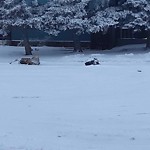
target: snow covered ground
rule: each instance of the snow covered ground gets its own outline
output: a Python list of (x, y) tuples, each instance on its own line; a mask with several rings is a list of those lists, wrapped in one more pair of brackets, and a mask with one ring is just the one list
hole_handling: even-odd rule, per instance
[[(40, 54), (41, 66), (35, 66), (21, 65), (16, 62), (9, 64), (11, 61), (24, 57), (24, 50), (20, 47), (14, 47), (0, 46), (0, 122), (0, 150), (150, 150), (150, 52), (144, 49), (144, 45), (133, 45), (113, 49), (112, 51), (92, 52), (86, 51), (83, 53), (74, 53), (63, 48), (56, 48), (40, 47)], [(84, 62), (95, 57), (100, 60), (101, 65), (93, 66), (85, 66)]]

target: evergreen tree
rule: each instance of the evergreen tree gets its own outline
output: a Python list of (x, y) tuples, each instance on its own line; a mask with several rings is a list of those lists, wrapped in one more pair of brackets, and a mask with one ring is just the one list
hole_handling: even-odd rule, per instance
[(0, 5), (0, 32), (3, 33), (3, 14), (5, 13), (4, 8), (4, 0), (1, 0)]
[(38, 13), (37, 17), (34, 18), (35, 27), (38, 29), (48, 33), (49, 34), (53, 35), (57, 35), (62, 31), (68, 30), (72, 30), (74, 32), (75, 40), (75, 50), (80, 49), (79, 38), (78, 34), (79, 35), (85, 31), (87, 27), (88, 23), (88, 21), (86, 17), (87, 15), (85, 8), (86, 7), (89, 0), (50, 0), (48, 3), (43, 6), (42, 7), (41, 11), (39, 12)]
[[(117, 11), (117, 7), (111, 7), (109, 6), (111, 1), (106, 1), (104, 4), (103, 1), (100, 1), (102, 2), (98, 5), (100, 5), (97, 10), (93, 9), (92, 10), (92, 15), (90, 15), (90, 18), (87, 18), (90, 20), (90, 24), (88, 30), (86, 31), (93, 33), (100, 32), (98, 31), (106, 32), (107, 30), (110, 26), (114, 26), (118, 24), (118, 19), (119, 21), (120, 17), (124, 17), (124, 15), (120, 12)], [(91, 11), (90, 12), (91, 14)]]
[(38, 8), (34, 10), (34, 16), (33, 20), (35, 28), (39, 30), (43, 31), (49, 34), (50, 35), (55, 35), (57, 36), (60, 31), (59, 30), (58, 21), (57, 23), (56, 19), (59, 15), (58, 11), (59, 11), (60, 8), (61, 10), (61, 5), (54, 0), (50, 0), (50, 1), (45, 4), (46, 5), (41, 5), (37, 7)]
[(132, 28), (136, 30), (140, 30), (144, 28), (144, 29), (148, 31), (147, 34), (147, 40), (146, 47), (149, 48), (150, 48), (150, 0), (126, 0), (125, 2), (120, 5), (121, 10), (123, 11), (127, 11), (129, 12), (126, 18), (122, 20), (119, 21), (119, 25), (124, 26), (128, 28)]
[[(87, 7), (90, 1), (91, 0), (83, 0), (73, 1), (69, 0), (71, 1), (67, 2), (63, 9), (66, 10), (70, 10), (65, 12), (65, 15), (68, 16), (68, 20), (64, 25), (67, 29), (72, 30), (74, 35), (73, 34), (74, 38), (74, 51), (81, 51), (80, 39), (80, 35), (85, 32), (86, 32), (89, 25), (88, 12)], [(63, 15), (65, 18), (64, 14)]]
[(104, 6), (106, 7), (101, 8), (94, 13), (90, 18), (91, 22), (90, 20), (91, 25), (89, 27), (88, 31), (93, 33), (101, 31), (105, 32), (110, 27), (125, 27), (128, 29), (132, 28), (133, 29), (139, 30), (145, 28), (145, 30), (148, 30), (148, 34), (147, 47), (150, 47), (150, 0), (123, 0), (119, 1), (115, 0), (110, 0), (109, 2), (109, 6), (107, 5)]
[(12, 27), (17, 29), (21, 29), (24, 36), (24, 41), (25, 51), (26, 55), (30, 55), (32, 54), (31, 51), (32, 51), (31, 47), (29, 43), (28, 35), (27, 34), (27, 30), (28, 28), (32, 28), (31, 17), (32, 19), (31, 8), (26, 4), (25, 0), (4, 0), (3, 5), (4, 11), (3, 9), (2, 18), (2, 27), (6, 29), (11, 29)]

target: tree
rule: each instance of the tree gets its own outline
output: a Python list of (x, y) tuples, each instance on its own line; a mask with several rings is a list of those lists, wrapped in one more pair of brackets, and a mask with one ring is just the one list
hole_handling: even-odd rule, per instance
[(125, 27), (129, 29), (132, 28), (138, 30), (145, 28), (148, 32), (147, 31), (148, 34), (147, 47), (150, 47), (150, 0), (123, 0), (119, 1), (115, 0), (110, 0), (109, 2), (109, 6), (107, 5), (105, 5), (105, 7), (99, 9), (91, 15), (90, 20), (91, 25), (90, 25), (88, 30), (93, 33), (101, 31), (103, 32), (107, 31), (110, 27)]
[(87, 27), (88, 23), (87, 17), (86, 19), (87, 14), (85, 10), (85, 6), (86, 7), (89, 0), (50, 0), (43, 6), (42, 6), (40, 10), (34, 19), (34, 23), (36, 28), (39, 30), (41, 30), (51, 35), (56, 35), (56, 36), (62, 31), (68, 30), (72, 30), (74, 34), (74, 42), (75, 44), (74, 49), (77, 50), (79, 49), (80, 51), (80, 46), (79, 35), (85, 31)]
[(120, 23), (122, 27), (122, 25), (128, 28), (132, 28), (136, 30), (140, 30), (144, 28), (146, 31), (147, 29), (147, 38), (146, 47), (149, 48), (150, 48), (150, 0), (127, 0), (121, 5), (120, 6), (121, 10), (124, 10), (129, 11), (128, 16), (124, 19), (126, 20), (121, 20)]
[(59, 15), (58, 11), (60, 11), (58, 10), (62, 8), (61, 7), (59, 3), (57, 4), (55, 0), (52, 0), (48, 2), (44, 5), (41, 5), (36, 8), (38, 9), (34, 9), (34, 14), (33, 23), (35, 28), (39, 30), (43, 31), (49, 34), (49, 35), (53, 35), (57, 36), (59, 34), (60, 30), (60, 26), (56, 20), (56, 19)]
[(66, 10), (64, 14), (62, 14), (62, 18), (63, 17), (67, 16), (68, 17), (68, 21), (64, 23), (64, 25), (68, 30), (72, 30), (74, 35), (73, 34), (74, 38), (74, 51), (81, 51), (80, 39), (80, 35), (83, 33), (85, 33), (87, 28), (88, 28), (89, 22), (88, 18), (87, 7), (90, 1), (91, 0), (81, 0), (73, 1), (72, 0), (68, 1), (64, 6), (63, 9)]
[(147, 38), (146, 47), (149, 48), (150, 48), (150, 17), (150, 0), (123, 0), (119, 2), (118, 3), (117, 8), (117, 12), (121, 12), (124, 15), (126, 15), (122, 18), (121, 16), (118, 20), (118, 26), (123, 27), (125, 27), (129, 29), (131, 28), (137, 31), (138, 30), (143, 30), (143, 29), (147, 30)]
[(4, 8), (4, 0), (1, 0), (0, 5), (0, 32), (3, 33), (4, 33), (3, 26), (3, 14), (5, 13)]
[[(123, 13), (117, 12), (115, 7), (109, 7), (109, 0), (57, 0), (51, 0), (43, 6), (39, 8), (39, 9), (34, 20), (35, 27), (39, 30), (41, 30), (51, 35), (57, 35), (62, 31), (68, 30), (72, 30), (74, 34), (74, 50), (76, 51), (81, 49), (80, 42), (80, 34), (87, 32), (90, 33), (101, 31), (105, 32), (110, 26), (114, 26), (119, 23), (118, 22), (119, 18), (122, 17)], [(97, 1), (97, 6), (95, 9), (95, 4)]]
[(6, 29), (14, 27), (14, 28), (21, 29), (24, 36), (24, 40), (25, 52), (26, 55), (30, 55), (32, 54), (31, 50), (32, 51), (31, 47), (29, 43), (29, 37), (28, 39), (27, 29), (34, 27), (32, 26), (31, 17), (32, 19), (31, 7), (30, 7), (26, 4), (25, 0), (4, 0), (3, 5), (3, 11), (1, 19), (2, 21), (2, 27)]

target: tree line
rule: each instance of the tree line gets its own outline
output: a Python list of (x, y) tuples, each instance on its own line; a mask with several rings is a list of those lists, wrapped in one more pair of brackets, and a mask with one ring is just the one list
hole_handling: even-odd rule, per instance
[(147, 47), (150, 47), (150, 29), (149, 31), (150, 25), (150, 0), (49, 0), (44, 4), (39, 4), (37, 0), (33, 0), (29, 6), (25, 0), (1, 0), (0, 5), (0, 28), (6, 33), (12, 28), (21, 29), (24, 39), (25, 51), (26, 55), (31, 55), (32, 51), (31, 47), (29, 43), (29, 39), (26, 30), (29, 29), (36, 29), (48, 33), (49, 35), (53, 35), (57, 36), (61, 31), (70, 30), (74, 33), (75, 40), (75, 44), (74, 49), (75, 51), (80, 49), (80, 43), (79, 38), (80, 34), (85, 33), (95, 33), (101, 31), (104, 33), (111, 27), (121, 27), (131, 28), (137, 30), (143, 29), (147, 30), (148, 38)]

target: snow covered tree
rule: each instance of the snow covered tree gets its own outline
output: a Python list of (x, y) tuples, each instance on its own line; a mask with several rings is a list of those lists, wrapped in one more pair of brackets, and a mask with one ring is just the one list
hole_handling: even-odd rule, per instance
[(0, 19), (2, 19), (3, 10), (4, 8), (4, 0), (1, 0), (0, 5)]
[(34, 7), (38, 7), (39, 3), (38, 4), (38, 0), (32, 0), (31, 3), (32, 6)]
[(83, 33), (85, 33), (88, 27), (89, 23), (87, 9), (88, 5), (90, 1), (91, 0), (77, 0), (75, 1), (71, 0), (66, 2), (63, 8), (63, 9), (65, 13), (60, 16), (64, 18), (65, 18), (66, 15), (68, 18), (67, 22), (64, 24), (63, 25), (63, 30), (65, 26), (67, 28), (65, 29), (72, 30), (74, 35), (73, 34), (74, 38), (74, 51), (79, 51), (77, 50), (81, 51), (80, 39), (80, 35)]
[(139, 29), (140, 30), (141, 28), (145, 28), (146, 31), (147, 29), (147, 40), (146, 47), (149, 48), (150, 48), (150, 0), (126, 0), (126, 2), (125, 2), (121, 5), (122, 9), (127, 10), (131, 11), (130, 12), (130, 13), (126, 19), (126, 21), (124, 21), (124, 26), (128, 27), (129, 28)]
[(116, 17), (116, 14), (120, 13), (122, 14), (118, 19), (117, 18), (118, 22), (117, 26), (124, 27), (126, 27), (128, 29), (132, 28), (130, 29), (139, 30), (144, 29), (148, 31), (147, 34), (147, 40), (146, 47), (149, 47), (150, 49), (150, 0), (122, 0), (117, 2), (117, 7), (113, 7), (117, 10), (114, 13)]
[(51, 35), (57, 35), (62, 31), (68, 30), (72, 30), (74, 33), (75, 40), (75, 44), (74, 48), (75, 50), (80, 49), (79, 38), (78, 34), (79, 35), (84, 32), (88, 24), (88, 21), (86, 17), (87, 15), (85, 8), (86, 7), (89, 0), (49, 0), (49, 2), (44, 5), (40, 10), (34, 19), (34, 23), (36, 28), (45, 32)]
[[(90, 25), (88, 29), (88, 32), (95, 33), (101, 31), (106, 32), (109, 27), (118, 24), (118, 19), (119, 19), (121, 14), (117, 13), (116, 11), (116, 7), (109, 7), (109, 2), (111, 1), (105, 1), (105, 4), (104, 1), (100, 1), (99, 3), (99, 7), (96, 8), (98, 9), (93, 9), (89, 12), (93, 15), (90, 15), (89, 21), (90, 19)], [(92, 14), (91, 12), (92, 10)]]
[(133, 29), (139, 30), (145, 28), (148, 32), (147, 31), (148, 34), (147, 47), (150, 47), (150, 0), (123, 0), (119, 1), (115, 0), (110, 0), (109, 2), (109, 6), (105, 5), (106, 6), (101, 9), (97, 10), (90, 19), (91, 21), (91, 26), (89, 26), (89, 32), (93, 32), (92, 33), (101, 31), (105, 32), (110, 27), (125, 27), (128, 29), (132, 28)]
[(27, 55), (31, 55), (32, 54), (31, 51), (32, 51), (31, 47), (29, 43), (28, 35), (27, 34), (27, 30), (28, 28), (32, 28), (32, 24), (31, 19), (32, 18), (31, 7), (30, 7), (26, 4), (25, 0), (4, 0), (3, 5), (4, 11), (1, 18), (2, 20), (2, 27), (6, 29), (9, 28), (13, 27), (21, 29), (23, 33), (24, 37), (25, 54)]
[(143, 26), (145, 26), (147, 29), (149, 25), (149, 20), (148, 16), (150, 12), (150, 1), (148, 0), (127, 0), (119, 6), (119, 10), (122, 11), (127, 11), (129, 12), (127, 18), (126, 16), (125, 20), (121, 20), (123, 25), (127, 27), (133, 27), (137, 28)]
[[(121, 18), (125, 18), (126, 16), (126, 11), (125, 13), (121, 12), (118, 12), (116, 7), (110, 7), (108, 3), (107, 5), (101, 5), (98, 10), (93, 13), (89, 19), (90, 21), (90, 25), (88, 27), (87, 32), (92, 33), (93, 36), (98, 35), (99, 37), (99, 42), (97, 42), (97, 43), (99, 46), (99, 48), (105, 49), (108, 48), (112, 48), (110, 47), (114, 46), (116, 40), (115, 39), (115, 32), (114, 28), (118, 25), (120, 17)], [(102, 43), (100, 44), (99, 45), (98, 43)], [(92, 44), (94, 42), (93, 40)], [(93, 47), (95, 47), (94, 44)], [(113, 40), (108, 40), (111, 39)]]
[(0, 5), (0, 32), (3, 33), (3, 14), (5, 13), (4, 10), (4, 0), (1, 0)]
[(58, 4), (54, 1), (56, 0), (52, 0), (50, 1), (44, 5), (37, 7), (37, 8), (34, 12), (34, 16), (33, 20), (35, 28), (39, 30), (43, 31), (49, 34), (49, 35), (53, 35), (57, 36), (60, 31), (59, 26), (56, 20), (56, 16), (57, 17), (59, 16), (58, 12), (60, 8), (60, 4)]

